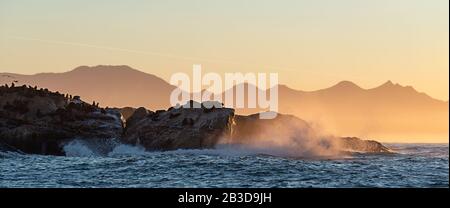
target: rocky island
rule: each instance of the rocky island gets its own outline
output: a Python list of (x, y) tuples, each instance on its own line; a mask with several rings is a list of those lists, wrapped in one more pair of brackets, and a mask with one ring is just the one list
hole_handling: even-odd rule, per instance
[(127, 108), (127, 119), (122, 116), (120, 109), (106, 108), (99, 107), (99, 102), (90, 104), (82, 101), (79, 97), (30, 86), (11, 86), (5, 85), (0, 87), (0, 148), (4, 150), (12, 150), (35, 154), (65, 155), (63, 146), (69, 142), (76, 139), (93, 141), (118, 140), (122, 143), (141, 146), (150, 151), (156, 150), (193, 149), (213, 148), (220, 143), (243, 144), (251, 142), (264, 142), (268, 138), (278, 139), (301, 144), (297, 148), (310, 148), (310, 145), (321, 145), (326, 150), (352, 151), (378, 153), (391, 151), (379, 142), (363, 140), (356, 138), (324, 137), (320, 135), (306, 122), (294, 116), (279, 114), (276, 119), (266, 120), (260, 120), (257, 114), (247, 116), (235, 115), (234, 109), (226, 108), (207, 108), (203, 106), (199, 108), (189, 108), (185, 106), (172, 107), (167, 110), (158, 110), (154, 112), (143, 108), (133, 109)]
[(6, 146), (17, 149), (26, 153), (60, 155), (64, 155), (62, 148), (63, 145), (73, 139), (77, 138), (94, 140), (95, 139), (103, 139), (120, 138), (123, 131), (123, 122), (121, 119), (121, 115), (118, 111), (110, 109), (100, 108), (96, 103), (88, 104), (82, 101), (78, 96), (64, 95), (57, 92), (51, 92), (46, 89), (38, 89), (37, 87), (25, 86), (18, 87), (5, 85), (0, 88), (0, 142), (1, 146)]

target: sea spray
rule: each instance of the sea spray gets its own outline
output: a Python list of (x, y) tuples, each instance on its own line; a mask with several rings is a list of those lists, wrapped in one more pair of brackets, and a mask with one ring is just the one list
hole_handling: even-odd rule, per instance
[[(250, 156), (254, 155), (279, 157), (300, 158), (318, 158), (325, 157), (325, 155), (319, 155), (314, 152), (302, 151), (298, 151), (296, 147), (280, 146), (276, 146), (268, 144), (250, 145), (252, 144), (219, 144), (213, 149), (182, 149), (167, 151), (146, 151), (145, 148), (139, 145), (132, 145), (119, 143), (115, 143), (115, 145), (109, 148), (109, 151), (105, 152), (104, 148), (98, 148), (102, 145), (96, 141), (96, 143), (88, 142), (84, 140), (76, 139), (64, 145), (63, 149), (66, 155), (70, 157), (111, 157), (134, 156), (142, 156), (155, 154), (204, 155), (210, 155), (228, 157), (235, 157)], [(327, 155), (328, 158), (332, 158), (334, 155)]]
[(98, 156), (100, 155), (96, 153), (81, 140), (74, 140), (64, 145), (63, 149), (66, 155), (66, 156), (75, 157), (89, 157)]
[(218, 144), (233, 144), (237, 147), (252, 152), (277, 156), (288, 157), (308, 158), (313, 157), (339, 157), (343, 156), (340, 150), (340, 145), (337, 138), (327, 135), (322, 134), (320, 130), (314, 128), (308, 123), (293, 116), (285, 115), (279, 115), (276, 119), (268, 120), (259, 119), (257, 114), (248, 116), (234, 116), (233, 121), (234, 125), (232, 131), (231, 136), (222, 138)]
[(109, 151), (108, 156), (112, 157), (117, 156), (121, 156), (140, 155), (144, 155), (149, 153), (147, 152), (146, 152), (145, 148), (139, 145), (134, 146), (126, 144), (118, 144), (110, 153)]
[(103, 156), (107, 156), (111, 152), (118, 146), (122, 143), (119, 140), (114, 138), (110, 139), (82, 139), (78, 138), (71, 141), (63, 145), (63, 150), (66, 156), (81, 157)]

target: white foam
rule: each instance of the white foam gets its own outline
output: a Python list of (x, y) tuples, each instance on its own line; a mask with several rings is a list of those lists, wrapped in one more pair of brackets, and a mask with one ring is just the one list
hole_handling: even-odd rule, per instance
[(63, 149), (66, 155), (66, 156), (77, 157), (90, 157), (99, 156), (91, 149), (90, 149), (88, 145), (80, 140), (74, 140), (64, 145)]
[(83, 140), (73, 140), (65, 145), (63, 148), (67, 156), (78, 157), (85, 157), (106, 156), (110, 157), (139, 155), (156, 154), (183, 154), (206, 155), (212, 155), (232, 157), (238, 157), (256, 155), (268, 155), (278, 157), (312, 158), (333, 157), (338, 157), (338, 155), (331, 154), (327, 155), (323, 154), (317, 154), (316, 149), (309, 149), (294, 145), (288, 146), (284, 145), (266, 144), (218, 144), (214, 149), (181, 149), (169, 151), (146, 151), (144, 147), (137, 145), (138, 146), (123, 144), (117, 141), (107, 144), (111, 146), (105, 149), (100, 147), (107, 145), (104, 143), (97, 143), (93, 144)]
[(147, 154), (144, 147), (140, 146), (135, 146), (124, 144), (118, 144), (110, 153), (109, 151), (108, 156), (112, 157), (115, 156), (134, 155), (142, 155)]

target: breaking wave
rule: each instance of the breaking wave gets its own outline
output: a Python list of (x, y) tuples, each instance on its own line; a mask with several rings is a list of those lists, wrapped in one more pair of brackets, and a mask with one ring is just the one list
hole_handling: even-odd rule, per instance
[(105, 142), (92, 142), (80, 139), (75, 139), (63, 146), (63, 149), (66, 155), (70, 157), (110, 157), (133, 156), (156, 154), (167, 154), (210, 155), (230, 157), (237, 157), (257, 155), (262, 156), (288, 157), (291, 158), (336, 158), (338, 155), (319, 155), (316, 153), (305, 150), (299, 151), (295, 146), (291, 147), (281, 146), (262, 146), (264, 145), (255, 146), (244, 144), (219, 144), (213, 149), (181, 149), (166, 151), (147, 151), (143, 146), (124, 144), (117, 141), (104, 143)]
[(146, 152), (145, 148), (141, 146), (135, 146), (124, 144), (118, 144), (110, 153), (109, 151), (108, 156), (112, 157), (117, 156), (137, 155), (144, 155), (148, 153), (149, 152)]
[(90, 157), (107, 156), (111, 157), (115, 156), (128, 155), (141, 155), (146, 153), (145, 148), (138, 146), (134, 146), (120, 143), (118, 140), (114, 139), (111, 141), (102, 140), (100, 141), (89, 141), (80, 139), (76, 139), (69, 142), (62, 147), (66, 155), (70, 157)]
[(90, 157), (99, 155), (95, 152), (86, 144), (81, 140), (74, 140), (64, 145), (63, 149), (66, 155), (66, 156), (75, 157)]

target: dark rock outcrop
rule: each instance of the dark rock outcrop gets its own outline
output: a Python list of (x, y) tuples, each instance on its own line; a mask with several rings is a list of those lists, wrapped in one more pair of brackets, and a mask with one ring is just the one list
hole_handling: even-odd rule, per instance
[(378, 142), (373, 140), (363, 140), (359, 138), (355, 137), (342, 137), (337, 139), (341, 140), (340, 141), (340, 147), (341, 147), (343, 151), (357, 152), (370, 153), (390, 153), (391, 151), (390, 149)]
[(81, 101), (77, 95), (72, 99), (67, 95), (49, 92), (48, 90), (22, 86), (23, 87), (12, 87), (2, 86), (0, 89), (0, 142), (17, 149), (26, 153), (41, 154), (64, 155), (62, 147), (66, 142), (76, 138), (84, 139), (111, 138), (119, 138), (123, 131), (123, 126), (120, 113), (113, 110), (100, 108), (95, 105), (91, 105)]
[(178, 109), (173, 107), (166, 111), (162, 110), (154, 112), (148, 111), (142, 108), (136, 110), (136, 112), (128, 119), (124, 136), (122, 139), (125, 143), (140, 145), (149, 150), (164, 150), (183, 149), (206, 148), (213, 148), (222, 137), (227, 137), (231, 134), (234, 114), (234, 110), (226, 108), (215, 108), (209, 109), (202, 106), (202, 108), (189, 108), (181, 106)]
[(0, 152), (11, 152), (24, 153), (19, 150), (7, 144), (2, 142), (1, 140), (0, 143)]
[(127, 119), (132, 116), (134, 113), (136, 109), (137, 108), (129, 107), (124, 107), (122, 108), (114, 108), (114, 109), (119, 111), (122, 115), (125, 120), (129, 120)]
[(135, 126), (136, 123), (145, 118), (145, 117), (153, 114), (153, 112), (149, 111), (146, 109), (142, 107), (135, 110), (132, 115), (127, 118), (126, 123), (127, 126)]

